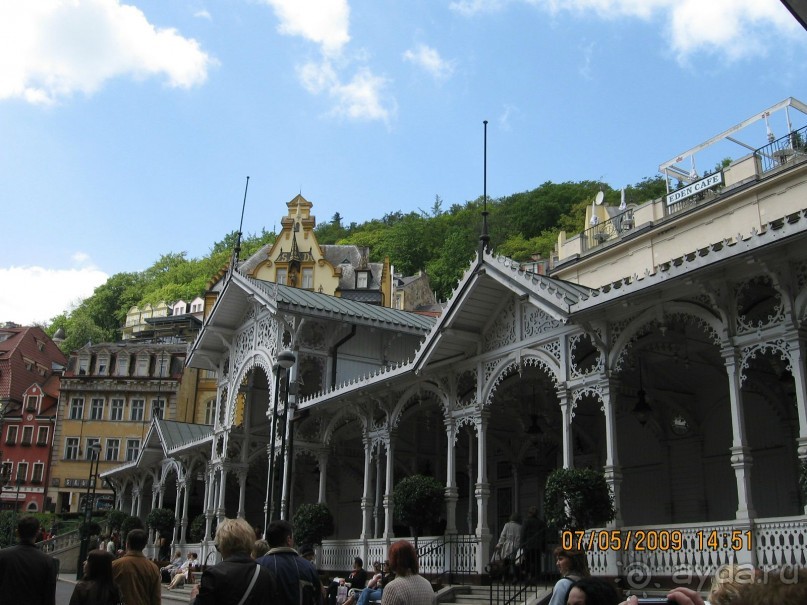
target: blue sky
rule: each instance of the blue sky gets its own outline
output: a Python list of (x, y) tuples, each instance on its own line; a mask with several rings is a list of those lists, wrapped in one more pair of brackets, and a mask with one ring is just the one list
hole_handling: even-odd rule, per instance
[[(88, 294), (110, 274), (146, 269), (163, 253), (186, 251), (190, 258), (205, 255), (212, 243), (238, 227), (246, 175), (251, 176), (243, 231), (273, 230), (298, 191), (311, 201), (320, 223), (339, 212), (346, 222), (360, 222), (397, 211), (429, 210), (438, 194), (447, 208), (482, 195), (483, 120), (488, 120), (488, 195), (495, 197), (531, 189), (547, 181), (601, 179), (617, 188), (656, 174), (661, 163), (789, 96), (807, 102), (807, 35), (779, 0), (140, 0), (5, 0), (0, 5), (0, 198), (3, 244), (0, 259), (0, 321), (44, 322)], [(770, 124), (778, 137), (786, 133), (783, 124)]]

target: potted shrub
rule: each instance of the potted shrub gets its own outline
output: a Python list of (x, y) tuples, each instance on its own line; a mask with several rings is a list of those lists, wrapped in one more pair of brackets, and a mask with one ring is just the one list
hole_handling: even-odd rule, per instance
[(401, 523), (410, 527), (415, 540), (415, 548), (417, 548), (418, 537), (423, 529), (429, 528), (439, 522), (444, 510), (444, 486), (433, 477), (418, 474), (405, 478), (396, 485), (393, 492), (394, 517)]
[(293, 521), (295, 543), (298, 545), (311, 544), (309, 545), (321, 544), (323, 539), (334, 533), (334, 521), (331, 513), (327, 506), (323, 503), (316, 504), (303, 504), (298, 507), (294, 514)]
[(161, 537), (170, 535), (175, 525), (175, 514), (173, 510), (164, 508), (155, 508), (150, 511), (146, 519), (147, 526), (156, 530)]
[(616, 514), (613, 495), (603, 473), (590, 469), (560, 468), (553, 471), (547, 479), (544, 498), (545, 515), (548, 524), (559, 530), (578, 530), (599, 527), (613, 520)]

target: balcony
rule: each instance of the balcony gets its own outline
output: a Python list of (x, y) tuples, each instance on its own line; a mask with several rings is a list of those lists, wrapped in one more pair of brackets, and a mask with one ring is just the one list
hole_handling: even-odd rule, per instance
[(773, 141), (755, 151), (754, 155), (760, 160), (761, 170), (763, 174), (807, 159), (807, 125)]
[(583, 232), (582, 241), (583, 253), (600, 246), (610, 240), (615, 240), (633, 229), (635, 225), (633, 209), (628, 209), (623, 212), (605, 221), (600, 222)]

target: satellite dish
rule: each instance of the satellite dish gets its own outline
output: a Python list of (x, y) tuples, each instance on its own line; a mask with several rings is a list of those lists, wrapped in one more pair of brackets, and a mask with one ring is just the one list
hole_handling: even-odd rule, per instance
[(599, 191), (596, 195), (595, 199), (595, 203), (596, 205), (600, 205), (603, 203), (604, 199), (604, 193), (603, 191)]

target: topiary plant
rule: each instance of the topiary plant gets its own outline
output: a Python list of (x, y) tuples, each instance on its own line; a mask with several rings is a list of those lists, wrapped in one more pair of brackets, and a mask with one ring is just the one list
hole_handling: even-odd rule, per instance
[(616, 514), (613, 495), (603, 473), (590, 469), (559, 468), (554, 470), (549, 476), (546, 483), (544, 499), (545, 516), (548, 524), (558, 529), (580, 530), (601, 526), (613, 520)]
[(126, 538), (129, 532), (133, 529), (145, 529), (144, 525), (141, 519), (135, 516), (128, 516), (121, 522), (120, 533), (121, 533), (122, 545), (125, 545)]
[(319, 503), (317, 504), (303, 504), (299, 506), (295, 512), (293, 519), (294, 535), (294, 540), (297, 545), (310, 544), (321, 544), (323, 539), (334, 533), (334, 525), (333, 516), (325, 503)]
[(110, 532), (120, 530), (123, 522), (128, 516), (126, 513), (118, 509), (113, 509), (107, 512), (106, 521), (107, 527)]
[(428, 528), (437, 523), (443, 514), (444, 508), (444, 486), (434, 478), (426, 475), (412, 475), (399, 482), (394, 488), (393, 495), (394, 517), (401, 523), (410, 527), (413, 533), (416, 547), (418, 537), (423, 529)]
[(169, 536), (171, 533), (175, 525), (175, 512), (172, 510), (164, 508), (155, 508), (150, 511), (146, 519), (147, 526), (154, 529), (162, 536)]

